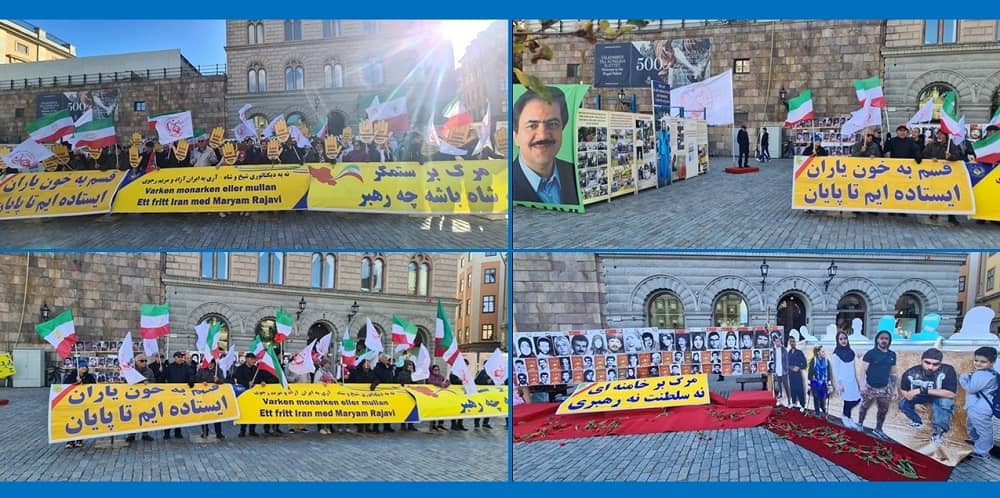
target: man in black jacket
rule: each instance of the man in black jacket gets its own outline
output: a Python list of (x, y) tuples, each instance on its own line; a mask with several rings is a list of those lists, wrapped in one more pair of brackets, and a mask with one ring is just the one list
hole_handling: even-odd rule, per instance
[(897, 136), (886, 141), (884, 148), (885, 157), (916, 160), (918, 165), (922, 158), (922, 155), (918, 146), (915, 141), (908, 136), (908, 129), (906, 125), (899, 125), (896, 130)]
[(737, 134), (737, 141), (739, 150), (738, 163), (738, 167), (748, 167), (749, 149), (749, 136), (745, 125), (741, 125), (740, 129)]
[[(256, 365), (257, 358), (253, 352), (246, 353), (244, 362), (237, 367), (234, 373), (234, 379), (237, 384), (248, 389), (253, 386), (258, 369)], [(239, 437), (245, 437), (247, 428), (249, 428), (250, 437), (258, 437), (256, 430), (256, 424), (240, 425)]]
[[(486, 362), (484, 362), (483, 367), (478, 373), (474, 381), (477, 385), (494, 385), (492, 378), (489, 375), (486, 370)], [(476, 429), (480, 428), (480, 422), (484, 429), (493, 429), (489, 422), (489, 418), (476, 418), (474, 421), (474, 428)]]
[[(371, 386), (372, 390), (380, 383), (393, 383), (395, 380), (395, 372), (387, 354), (379, 353), (378, 362), (373, 370), (374, 379)], [(390, 433), (395, 431), (389, 423), (383, 423), (383, 432)], [(374, 425), (374, 432), (378, 432), (378, 426)]]
[[(189, 365), (185, 360), (183, 352), (178, 351), (173, 354), (173, 362), (166, 366), (164, 374), (164, 379), (166, 383), (186, 384), (193, 385), (194, 378)], [(180, 428), (173, 428), (173, 437), (179, 439), (183, 438), (182, 432)], [(165, 429), (163, 439), (166, 440), (171, 439), (171, 429)]]

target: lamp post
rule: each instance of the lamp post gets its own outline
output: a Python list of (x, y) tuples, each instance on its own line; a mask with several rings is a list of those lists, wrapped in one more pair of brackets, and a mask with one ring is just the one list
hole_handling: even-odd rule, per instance
[(47, 302), (43, 302), (43, 304), (40, 309), (40, 313), (41, 321), (43, 322), (48, 320), (50, 314), (50, 310), (48, 306), (47, 307)]
[[(354, 301), (347, 316), (347, 328), (346, 332), (348, 335), (352, 334), (351, 325), (353, 319), (358, 313), (360, 307), (356, 301)], [(340, 357), (338, 369), (338, 374), (339, 374), (341, 383), (343, 383), (345, 379), (344, 376), (344, 369), (343, 356), (341, 353)]]
[(766, 262), (766, 257), (760, 266), (760, 273), (762, 277), (761, 284), (761, 292), (763, 293), (765, 289), (766, 278), (768, 274), (769, 266)]
[(306, 309), (307, 303), (303, 296), (302, 298), (301, 296), (299, 303), (298, 304), (298, 310), (296, 316), (296, 320), (298, 320)]
[(828, 278), (825, 282), (825, 291), (829, 291), (829, 286), (832, 281), (836, 275), (838, 268), (835, 261), (831, 261), (831, 263), (827, 269)]
[(785, 108), (786, 112), (788, 109), (788, 101), (787, 96), (788, 98), (787, 90), (782, 86), (779, 91), (778, 95), (781, 102)]

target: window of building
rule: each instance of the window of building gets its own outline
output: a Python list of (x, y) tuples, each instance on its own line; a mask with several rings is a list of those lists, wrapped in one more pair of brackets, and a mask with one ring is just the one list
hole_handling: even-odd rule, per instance
[[(858, 333), (863, 333), (865, 336), (872, 337), (869, 330), (864, 330), (866, 321), (867, 303), (865, 299), (861, 294), (854, 292), (846, 293), (838, 302), (837, 309), (836, 323), (838, 330), (848, 331), (849, 334)], [(854, 319), (861, 319), (862, 330), (855, 332), (853, 324)]]
[(469, 315), (471, 312), (471, 299), (467, 299), (465, 305), (465, 310), (466, 316), (470, 316)]
[(412, 258), (407, 267), (407, 291), (408, 295), (412, 295), (425, 296), (429, 295), (429, 283), (431, 267), (430, 260), (426, 255), (418, 254)]
[(383, 286), (384, 258), (380, 255), (372, 257), (366, 256), (361, 260), (361, 290), (367, 292), (383, 292)]
[(144, 101), (138, 101), (134, 102), (134, 111), (137, 112), (142, 112), (146, 111), (146, 102)]
[(264, 284), (269, 283), (279, 285), (283, 283), (283, 270), (284, 254), (276, 252), (258, 252), (258, 282)]
[(483, 254), (486, 257), (495, 257), (497, 254), (497, 252), (487, 252)]
[(925, 20), (924, 31), (924, 43), (930, 45), (956, 43), (957, 39), (957, 20)]
[(648, 323), (650, 327), (669, 329), (684, 329), (684, 312), (683, 305), (678, 297), (672, 292), (666, 291), (654, 295), (650, 301), (648, 307)]
[(322, 288), (332, 289), (335, 285), (336, 261), (336, 257), (332, 254), (328, 254), (324, 257), (322, 277)]
[(15, 118), (24, 118), (25, 116), (25, 108), (15, 108)]
[(24, 54), (28, 54), (28, 46), (20, 43), (19, 42), (15, 42), (15, 48), (17, 52)]
[(463, 290), (465, 289), (464, 282), (465, 282), (464, 278), (459, 278), (459, 292), (460, 294), (465, 291)]
[(286, 20), (284, 23), (284, 37), (285, 41), (297, 41), (302, 39), (301, 28), (302, 27), (301, 20)]
[(964, 292), (966, 289), (966, 276), (961, 276), (959, 277), (958, 292)]
[(494, 339), (494, 324), (482, 324), (481, 337), (481, 341), (490, 341)]
[(365, 34), (370, 35), (378, 33), (378, 26), (377, 21), (371, 20), (363, 21), (363, 30)]
[(321, 253), (313, 253), (311, 259), (311, 276), (310, 283), (311, 287), (318, 288), (322, 282), (322, 263), (323, 261)]
[(371, 259), (367, 257), (364, 257), (361, 262), (360, 272), (361, 286), (361, 290), (367, 292), (371, 292)]
[(228, 279), (229, 252), (203, 252), (201, 255), (201, 277), (208, 279), (217, 279), (224, 280)]
[(324, 67), (324, 88), (341, 88), (344, 86), (343, 79), (343, 66), (340, 64), (326, 64)]
[(915, 333), (920, 330), (920, 318), (922, 315), (922, 306), (919, 298), (912, 293), (905, 293), (897, 301), (895, 307), (896, 322), (897, 330), (901, 332), (907, 337)]
[(987, 271), (986, 280), (986, 290), (993, 290), (994, 286), (995, 268), (991, 268)]
[(257, 93), (258, 91), (257, 71), (251, 68), (248, 72), (248, 90), (247, 88), (248, 93)]
[(496, 269), (492, 268), (488, 268), (484, 270), (484, 275), (483, 284), (491, 284), (496, 283)]
[(247, 28), (247, 34), (248, 44), (260, 44), (264, 43), (264, 27), (262, 22), (249, 22)]
[(472, 287), (472, 275), (470, 272), (467, 276), (467, 280), (466, 284), (467, 288), (471, 289)]
[(341, 26), (339, 20), (323, 20), (323, 38), (333, 38), (341, 36)]
[(580, 64), (566, 64), (566, 78), (580, 78)]
[(258, 65), (253, 65), (248, 71), (248, 93), (261, 93), (266, 92), (266, 70)]
[(750, 74), (750, 59), (734, 59), (733, 66), (735, 74)]
[(482, 309), (483, 313), (495, 313), (495, 304), (496, 296), (492, 295), (486, 295), (482, 297), (483, 302)]
[(285, 67), (285, 90), (299, 90), (304, 89), (304, 69), (298, 62)]
[[(961, 314), (963, 312), (964, 306), (964, 302), (962, 301), (957, 301), (956, 311)], [(961, 323), (961, 319), (955, 321)]]
[(714, 326), (728, 326), (732, 327), (743, 326), (747, 326), (749, 321), (748, 307), (745, 299), (738, 292), (732, 291), (722, 292), (717, 298), (713, 310), (713, 320)]
[(362, 81), (365, 86), (375, 86), (384, 84), (384, 79), (383, 66), (381, 61), (372, 61), (363, 66), (362, 71)]

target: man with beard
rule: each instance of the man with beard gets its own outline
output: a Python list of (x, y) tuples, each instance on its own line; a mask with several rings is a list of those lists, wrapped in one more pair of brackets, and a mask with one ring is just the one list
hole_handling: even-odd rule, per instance
[(943, 435), (950, 429), (950, 423), (954, 411), (958, 382), (957, 374), (953, 366), (943, 363), (943, 354), (939, 349), (931, 348), (922, 353), (921, 363), (910, 368), (903, 373), (899, 389), (903, 399), (900, 399), (898, 406), (901, 412), (911, 420), (910, 427), (916, 429), (923, 427), (923, 422), (915, 409), (915, 405), (920, 404), (930, 405), (933, 431), (930, 440), (935, 444), (941, 444)]
[(528, 90), (518, 98), (513, 107), (513, 138), (519, 149), (519, 155), (515, 158), (513, 166), (513, 200), (551, 204), (578, 204), (576, 177), (573, 164), (555, 158), (562, 145), (563, 131), (569, 120), (569, 113), (565, 96), (560, 89), (549, 86), (548, 90), (552, 100), (547, 100), (533, 91)]
[(862, 400), (859, 421), (863, 428), (865, 418), (872, 404), (877, 404), (876, 425), (873, 434), (880, 439), (887, 440), (891, 439), (883, 431), (883, 427), (888, 410), (895, 393), (896, 353), (889, 349), (892, 340), (890, 332), (882, 330), (875, 335), (875, 347), (865, 353), (862, 359), (863, 370), (865, 372), (861, 395)]

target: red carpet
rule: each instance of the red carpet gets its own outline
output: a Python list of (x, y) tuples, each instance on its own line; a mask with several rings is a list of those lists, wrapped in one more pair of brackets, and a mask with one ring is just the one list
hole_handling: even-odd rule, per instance
[(795, 410), (776, 408), (766, 427), (780, 437), (787, 439), (848, 470), (869, 481), (915, 481), (919, 480), (946, 481), (953, 469), (931, 458), (898, 444), (885, 442), (862, 433), (832, 424), (823, 419), (807, 416)]
[(559, 403), (520, 405), (514, 408), (514, 432), (515, 442), (527, 442), (569, 439), (615, 435), (628, 435), (707, 430), (730, 429), (759, 426), (765, 423), (771, 414), (772, 407), (754, 408), (731, 408), (719, 405), (688, 406), (663, 409), (637, 410), (593, 414), (567, 415), (554, 415)]
[(733, 167), (725, 168), (725, 173), (736, 174), (743, 174), (754, 173), (759, 171), (759, 167), (741, 167), (735, 166)]

